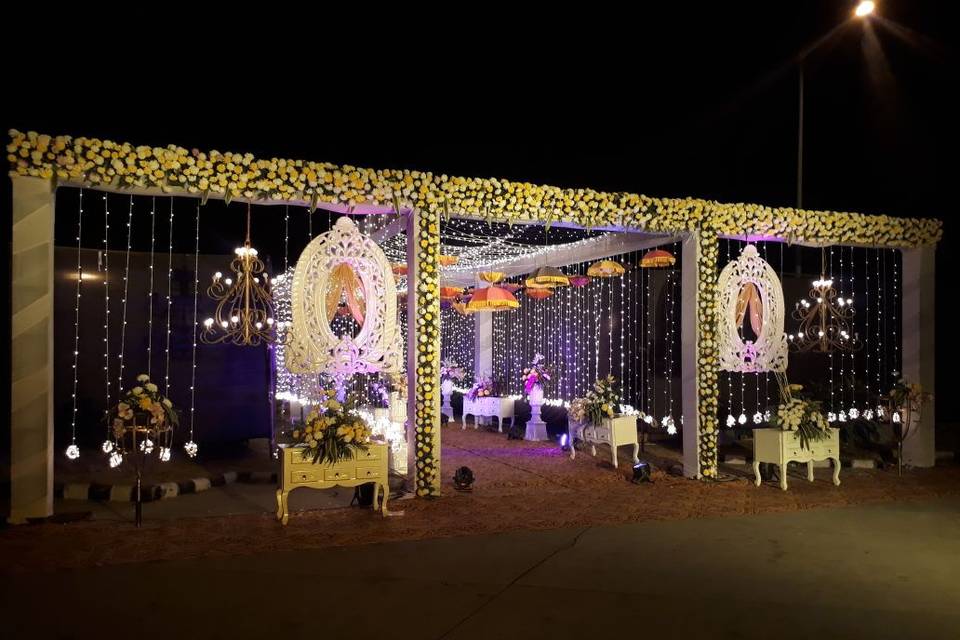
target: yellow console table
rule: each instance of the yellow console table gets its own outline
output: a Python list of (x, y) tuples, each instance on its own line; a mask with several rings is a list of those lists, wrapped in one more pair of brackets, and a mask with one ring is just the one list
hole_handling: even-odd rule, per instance
[(373, 509), (377, 510), (379, 492), (383, 490), (383, 501), (381, 513), (386, 515), (389, 492), (388, 481), (388, 449), (386, 443), (370, 443), (367, 451), (355, 454), (355, 458), (334, 464), (324, 463), (314, 464), (311, 459), (303, 457), (303, 447), (289, 446), (281, 446), (282, 462), (280, 485), (276, 493), (278, 507), (276, 516), (285, 526), (288, 521), (288, 496), (292, 490), (302, 487), (321, 489), (333, 488), (337, 486), (354, 487), (368, 483), (374, 483)]

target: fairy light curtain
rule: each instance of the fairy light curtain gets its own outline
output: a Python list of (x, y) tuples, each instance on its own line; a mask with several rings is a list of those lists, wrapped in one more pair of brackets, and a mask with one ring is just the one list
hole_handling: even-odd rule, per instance
[[(116, 403), (119, 392), (134, 387), (137, 374), (148, 373), (181, 412), (181, 426), (175, 437), (174, 456), (186, 457), (182, 447), (189, 439), (191, 386), (195, 386), (195, 440), (258, 437), (268, 429), (267, 366), (263, 351), (242, 356), (235, 350), (198, 347), (193, 361), (194, 291), (196, 272), (196, 199), (107, 193), (91, 189), (81, 189), (59, 187), (56, 200), (54, 315), (54, 394), (55, 432), (58, 454), (63, 455), (71, 444), (77, 445), (81, 461), (99, 458), (108, 429), (101, 420), (106, 407)], [(201, 209), (199, 275), (202, 280), (222, 264), (223, 255), (206, 255), (205, 247), (210, 247), (214, 217), (223, 203), (208, 203), (215, 213), (209, 216)], [(200, 295), (198, 312), (210, 311), (209, 303)], [(192, 365), (196, 364), (196, 385), (191, 385)], [(254, 381), (263, 385), (256, 389), (256, 400), (250, 392)], [(251, 410), (256, 402), (263, 409), (259, 414)]]
[(465, 315), (452, 307), (445, 308), (441, 306), (441, 360), (452, 359), (464, 369), (467, 376), (464, 380), (458, 383), (461, 387), (468, 385), (472, 380), (475, 358), (475, 350), (474, 331), (475, 321), (473, 315)]
[[(680, 426), (680, 303), (681, 291), (679, 242), (663, 246), (679, 258), (671, 268), (642, 268), (638, 265), (644, 252), (636, 251), (610, 257), (627, 268), (623, 276), (593, 279), (584, 286), (558, 288), (552, 296), (542, 300), (520, 296), (521, 306), (516, 311), (493, 314), (493, 378), (510, 393), (522, 394), (521, 374), (535, 353), (542, 353), (557, 374), (547, 386), (545, 395), (550, 399), (568, 401), (585, 394), (597, 378), (611, 374), (620, 380), (625, 404), (649, 414), (661, 424), (664, 418)], [(566, 275), (585, 274), (591, 262), (562, 266)], [(508, 280), (522, 283), (522, 276)]]
[[(857, 352), (791, 353), (788, 373), (791, 381), (803, 385), (806, 391), (823, 401), (828, 420), (835, 425), (861, 418), (874, 419), (885, 409), (876, 399), (888, 391), (901, 364), (900, 342), (902, 333), (901, 304), (901, 254), (898, 250), (835, 246), (826, 248), (828, 277), (833, 279), (838, 296), (850, 301), (855, 311), (852, 328), (864, 346)], [(726, 428), (743, 430), (765, 425), (778, 402), (776, 387), (769, 374), (727, 372), (720, 372), (719, 423)], [(788, 315), (800, 300), (807, 297), (812, 281), (820, 277), (821, 252), (819, 248), (791, 246), (780, 242), (755, 242), (758, 252), (777, 272), (781, 280), (787, 314), (785, 332), (797, 332), (797, 322)], [(740, 255), (746, 243), (742, 240), (721, 239), (719, 269)]]

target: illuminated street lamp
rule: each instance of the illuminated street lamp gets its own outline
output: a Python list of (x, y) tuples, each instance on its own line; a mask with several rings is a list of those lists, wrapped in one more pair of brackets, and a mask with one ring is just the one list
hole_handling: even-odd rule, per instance
[(853, 14), (857, 17), (862, 18), (866, 17), (870, 15), (875, 11), (876, 7), (875, 2), (869, 0), (860, 1)]

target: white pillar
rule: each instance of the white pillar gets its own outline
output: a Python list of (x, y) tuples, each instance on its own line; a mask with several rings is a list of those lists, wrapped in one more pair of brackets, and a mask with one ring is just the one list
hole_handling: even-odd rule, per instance
[[(902, 374), (908, 382), (919, 382), (926, 391), (933, 392), (935, 381), (935, 317), (935, 246), (926, 246), (902, 251)], [(923, 405), (919, 429), (903, 443), (904, 464), (920, 467), (933, 467), (935, 462), (935, 405), (933, 400)]]
[(11, 297), (12, 303), (11, 386), (11, 502), (9, 522), (24, 523), (27, 518), (48, 516), (53, 514), (53, 433), (54, 423), (53, 400), (53, 363), (54, 193), (49, 180), (15, 175), (12, 179), (13, 220)]
[(493, 372), (493, 312), (488, 312), (473, 313), (475, 342), (474, 351), (474, 379), (478, 380), (483, 376), (492, 376)]
[(698, 264), (700, 256), (699, 236), (695, 233), (689, 233), (682, 242), (681, 305), (681, 379), (683, 427), (682, 431), (683, 447), (683, 472), (686, 477), (695, 478), (699, 477), (699, 427), (698, 380), (698, 334), (697, 325), (698, 303)]

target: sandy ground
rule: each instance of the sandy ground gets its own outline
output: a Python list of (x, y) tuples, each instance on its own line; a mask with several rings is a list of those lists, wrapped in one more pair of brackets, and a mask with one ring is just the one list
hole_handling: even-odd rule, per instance
[[(832, 486), (830, 469), (818, 469), (815, 483), (805, 481), (805, 468), (792, 472), (788, 493), (769, 483), (757, 489), (745, 472), (728, 482), (701, 483), (655, 471), (653, 484), (635, 485), (628, 481), (631, 471), (626, 447), (621, 448), (620, 469), (611, 467), (607, 447), (600, 448), (595, 459), (582, 450), (573, 461), (554, 444), (507, 440), (504, 435), (470, 429), (464, 431), (454, 422), (443, 429), (443, 498), (428, 500), (395, 500), (390, 505), (393, 516), (383, 518), (366, 509), (355, 508), (292, 512), (288, 526), (282, 528), (270, 514), (147, 521), (139, 532), (131, 524), (112, 522), (81, 522), (14, 527), (0, 531), (0, 572), (19, 572), (222, 555), (247, 555), (273, 550), (317, 548), (513, 531), (792, 511), (960, 494), (960, 466), (911, 471), (899, 479), (895, 471), (843, 469), (840, 488)], [(474, 492), (462, 493), (453, 490), (452, 474), (458, 466), (468, 465), (477, 477)]]

